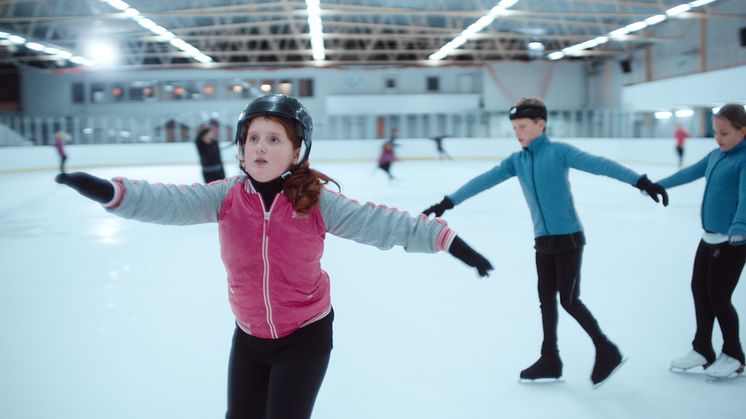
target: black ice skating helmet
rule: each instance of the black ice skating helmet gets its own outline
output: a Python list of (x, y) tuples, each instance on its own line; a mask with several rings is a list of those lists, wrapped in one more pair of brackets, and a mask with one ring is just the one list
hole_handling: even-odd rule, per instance
[(289, 170), (291, 172), (298, 168), (307, 160), (310, 153), (312, 142), (313, 123), (310, 114), (304, 106), (296, 99), (289, 96), (275, 94), (255, 98), (241, 113), (238, 119), (235, 140), (238, 150), (239, 156), (242, 157), (243, 153), (243, 144), (246, 138), (247, 131), (250, 121), (254, 118), (260, 116), (275, 116), (296, 122), (296, 131), (301, 143), (301, 157), (298, 163)]

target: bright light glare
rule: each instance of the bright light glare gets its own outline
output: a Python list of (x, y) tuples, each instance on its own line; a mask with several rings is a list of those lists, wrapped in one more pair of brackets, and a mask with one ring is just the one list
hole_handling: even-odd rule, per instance
[(668, 111), (660, 111), (654, 113), (654, 117), (657, 119), (668, 119), (672, 117), (672, 112)]
[(89, 44), (86, 48), (86, 55), (99, 64), (104, 65), (111, 65), (116, 63), (119, 58), (118, 54), (114, 45), (101, 41), (96, 41)]

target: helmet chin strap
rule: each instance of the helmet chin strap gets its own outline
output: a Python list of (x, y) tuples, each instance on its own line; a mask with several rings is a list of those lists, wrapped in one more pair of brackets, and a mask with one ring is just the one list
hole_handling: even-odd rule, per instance
[(291, 176), (294, 172), (302, 167), (302, 166), (307, 160), (310, 153), (310, 147), (307, 147), (305, 151), (304, 152), (303, 158), (296, 164), (292, 166), (280, 176), (281, 178), (286, 179)]

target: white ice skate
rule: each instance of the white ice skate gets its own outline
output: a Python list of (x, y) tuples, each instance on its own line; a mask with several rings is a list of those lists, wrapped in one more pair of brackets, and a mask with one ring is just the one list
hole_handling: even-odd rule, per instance
[(704, 371), (711, 378), (720, 380), (725, 379), (734, 378), (744, 373), (744, 365), (739, 361), (722, 352), (717, 360)]
[(691, 350), (691, 351), (682, 357), (676, 358), (671, 361), (670, 370), (673, 372), (683, 372), (697, 367), (701, 367), (706, 368), (709, 366), (706, 358), (695, 350)]

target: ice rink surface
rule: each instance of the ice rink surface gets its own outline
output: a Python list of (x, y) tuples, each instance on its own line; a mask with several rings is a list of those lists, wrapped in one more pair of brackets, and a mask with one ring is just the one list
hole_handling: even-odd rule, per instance
[[(586, 234), (581, 297), (630, 361), (600, 389), (593, 389), (589, 378), (594, 358), (593, 345), (574, 320), (561, 310), (559, 334), (565, 381), (557, 384), (518, 384), (518, 373), (538, 358), (541, 340), (531, 221), (517, 179), (511, 179), (444, 214), (451, 227), (495, 265), (494, 273), (486, 280), (448, 254), (406, 254), (400, 247), (386, 252), (328, 235), (322, 264), (332, 277), (332, 298), (336, 314), (333, 357), (313, 414), (317, 419), (666, 418), (743, 418), (746, 414), (746, 378), (710, 383), (702, 376), (669, 373), (670, 359), (688, 352), (695, 327), (689, 284), (694, 253), (701, 234), (699, 214), (704, 180), (670, 190), (671, 204), (665, 209), (627, 184), (575, 171), (570, 174), (576, 204)], [(66, 187), (54, 183), (54, 171), (0, 174), (0, 417), (4, 419), (210, 419), (224, 416), (227, 360), (234, 324), (227, 300), (225, 274), (219, 255), (216, 224), (181, 227), (153, 225), (120, 219)], [(340, 181), (346, 196), (418, 213), (496, 162), (462, 161), (401, 161), (392, 166), (398, 180), (390, 183), (371, 163), (321, 163), (314, 166)], [(201, 180), (198, 165), (98, 168), (89, 171), (101, 177), (120, 176), (171, 183), (192, 183)], [(674, 172), (675, 166), (622, 162), (655, 180)], [(746, 292), (742, 283), (732, 297), (743, 323), (746, 313)], [(716, 326), (715, 349), (722, 342)]]

